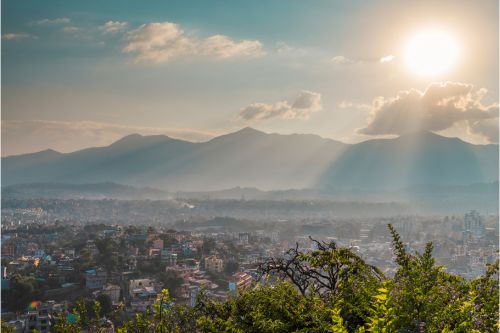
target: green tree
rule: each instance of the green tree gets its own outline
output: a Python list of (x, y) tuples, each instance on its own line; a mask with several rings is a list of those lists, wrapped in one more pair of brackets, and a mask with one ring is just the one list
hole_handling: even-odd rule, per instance
[(303, 295), (289, 282), (279, 282), (272, 287), (260, 286), (255, 289), (242, 291), (239, 295), (222, 303), (216, 302), (207, 302), (203, 308), (203, 313), (198, 320), (199, 328), (204, 332), (271, 332), (275, 333), (282, 332), (324, 332), (329, 328), (330, 320), (330, 312), (317, 294)]
[(110, 296), (106, 294), (101, 293), (96, 297), (96, 301), (99, 302), (101, 309), (100, 316), (103, 317), (107, 316), (112, 313), (113, 307), (112, 302)]
[(158, 280), (162, 283), (164, 288), (168, 289), (169, 292), (172, 296), (176, 297), (180, 287), (184, 282), (184, 279), (174, 272), (172, 271), (166, 271), (168, 272), (163, 272), (158, 275)]

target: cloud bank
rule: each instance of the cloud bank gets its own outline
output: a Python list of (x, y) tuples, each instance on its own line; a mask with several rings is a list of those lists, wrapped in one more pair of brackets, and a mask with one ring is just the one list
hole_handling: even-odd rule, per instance
[(362, 128), (358, 129), (358, 133), (368, 135), (396, 135), (423, 130), (428, 131), (438, 131), (447, 129), (459, 122), (465, 122), (468, 127), (469, 132), (482, 136), (493, 142), (498, 142), (498, 128), (499, 106), (497, 102), (486, 106), (482, 101), (488, 90), (484, 89), (475, 90), (473, 85), (455, 82), (447, 82), (445, 83), (433, 83), (423, 92), (416, 89), (412, 89), (400, 92), (394, 97), (389, 98), (379, 97), (373, 101), (368, 124)]
[(137, 61), (147, 61), (155, 63), (162, 63), (176, 58), (188, 56), (204, 56), (225, 59), (229, 58), (261, 55), (263, 52), (261, 43), (257, 40), (246, 40), (236, 41), (224, 35), (214, 35), (207, 38), (200, 38), (194, 35), (186, 33), (179, 25), (169, 22), (164, 22), (160, 23), (152, 23), (144, 24), (126, 34), (125, 39), (127, 44), (123, 50), (124, 53), (134, 54)]
[(321, 94), (314, 92), (304, 90), (299, 94), (295, 100), (291, 102), (287, 101), (281, 101), (270, 104), (262, 103), (253, 103), (246, 107), (241, 109), (239, 115), (240, 118), (246, 120), (263, 120), (272, 118), (293, 119), (308, 119), (312, 113), (322, 110), (321, 99)]

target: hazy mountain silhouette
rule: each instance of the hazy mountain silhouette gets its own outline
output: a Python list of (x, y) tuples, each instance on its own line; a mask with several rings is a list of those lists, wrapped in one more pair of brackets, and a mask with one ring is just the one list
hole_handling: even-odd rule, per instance
[(2, 197), (16, 198), (20, 199), (33, 198), (77, 199), (136, 199), (165, 199), (169, 198), (168, 193), (160, 190), (149, 187), (145, 188), (138, 188), (114, 183), (106, 182), (107, 183), (85, 184), (42, 183), (24, 184), (19, 184), (2, 187)]
[(318, 185), (325, 185), (337, 188), (353, 188), (396, 189), (417, 185), (467, 185), (475, 183), (486, 183), (498, 180), (498, 145), (473, 145), (456, 138), (447, 138), (427, 131), (402, 136), (394, 139), (374, 140), (366, 141), (355, 145), (344, 151), (319, 180)]
[(49, 150), (37, 153), (2, 158), (2, 184), (61, 182), (59, 183), (91, 183), (110, 182), (138, 186), (150, 186), (171, 191), (182, 190), (212, 190), (236, 187), (255, 187), (266, 190), (295, 188), (388, 189), (420, 185), (463, 185), (492, 182), (498, 180), (498, 145), (473, 145), (454, 138), (447, 138), (431, 133), (418, 133), (393, 139), (373, 140), (351, 145), (313, 135), (295, 134), (289, 135), (267, 134), (248, 127), (239, 131), (218, 137), (204, 143), (194, 143), (170, 138), (166, 136), (142, 136), (137, 134), (129, 135), (106, 147), (91, 148), (64, 154)]

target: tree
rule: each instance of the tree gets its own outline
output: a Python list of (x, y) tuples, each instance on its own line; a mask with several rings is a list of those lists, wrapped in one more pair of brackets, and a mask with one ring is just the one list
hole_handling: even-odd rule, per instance
[(108, 238), (98, 239), (95, 242), (97, 248), (99, 252), (97, 259), (97, 263), (105, 268), (108, 273), (116, 269), (118, 265), (118, 259), (116, 253), (117, 245), (112, 239)]
[(228, 275), (231, 275), (237, 272), (239, 268), (239, 265), (237, 261), (231, 261), (227, 262), (224, 268), (224, 272)]
[(393, 227), (388, 225), (390, 231), (393, 238), (393, 245), (396, 261), (399, 267), (391, 284), (392, 286), (389, 293), (390, 299), (388, 306), (393, 309), (396, 318), (394, 324), (398, 330), (427, 331), (471, 332), (475, 330), (483, 332), (496, 331), (498, 322), (498, 270), (493, 264), (485, 276), (475, 281), (469, 282), (462, 278), (445, 272), (443, 267), (436, 266), (432, 254), (433, 247), (431, 242), (427, 244), (424, 253), (408, 254), (403, 243)]
[(102, 317), (107, 316), (112, 312), (113, 308), (111, 299), (109, 295), (101, 293), (96, 297), (96, 301), (98, 301), (101, 307), (101, 309), (100, 316)]
[(340, 300), (344, 301), (341, 313), (343, 318), (348, 324), (350, 328), (358, 326), (364, 322), (369, 314), (370, 302), (375, 290), (380, 286), (384, 276), (378, 269), (365, 263), (360, 257), (348, 248), (338, 247), (335, 242), (321, 242), (311, 239), (315, 243), (317, 250), (309, 252), (300, 251), (297, 244), (282, 257), (267, 259), (259, 268), (262, 274), (287, 280), (297, 287), (300, 293), (304, 296), (310, 293), (315, 293), (327, 302), (333, 304)]
[(204, 332), (251, 332), (260, 333), (271, 332), (275, 333), (284, 332), (325, 332), (330, 326), (330, 314), (327, 308), (318, 295), (312, 294), (303, 296), (291, 282), (279, 282), (272, 287), (260, 286), (253, 290), (245, 290), (235, 297), (223, 303), (213, 302), (208, 302), (203, 305), (203, 313), (197, 320), (199, 328)]
[(158, 275), (158, 279), (163, 285), (163, 287), (167, 289), (172, 296), (177, 296), (180, 287), (184, 282), (183, 278), (179, 276), (179, 275), (172, 271), (166, 271), (168, 272), (163, 272)]
[(24, 311), (30, 302), (34, 300), (39, 299), (40, 295), (40, 290), (37, 286), (37, 281), (32, 277), (28, 277), (17, 274), (12, 276), (9, 290), (3, 293), (2, 297), (4, 297), (6, 306), (9, 310), (14, 311)]

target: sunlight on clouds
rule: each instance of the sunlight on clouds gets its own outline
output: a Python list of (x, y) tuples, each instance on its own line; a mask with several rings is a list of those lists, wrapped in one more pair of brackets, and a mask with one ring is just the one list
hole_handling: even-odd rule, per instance
[(103, 25), (99, 27), (99, 30), (104, 34), (115, 34), (122, 31), (126, 29), (128, 25), (128, 22), (112, 21), (110, 20)]
[(258, 40), (247, 40), (235, 41), (228, 37), (223, 35), (214, 35), (207, 38), (199, 38), (182, 30), (178, 24), (167, 22), (161, 23), (152, 23), (144, 24), (134, 30), (128, 32), (125, 38), (127, 44), (123, 51), (125, 53), (135, 54), (138, 61), (149, 61), (157, 63), (165, 62), (175, 58), (186, 56), (195, 56), (199, 55), (223, 59), (236, 57), (257, 56), (263, 54), (262, 45)]
[(272, 118), (293, 119), (308, 119), (312, 113), (322, 110), (321, 99), (321, 94), (314, 92), (303, 90), (292, 103), (285, 101), (281, 101), (270, 104), (262, 103), (253, 103), (246, 107), (240, 110), (239, 117), (246, 120), (263, 120)]
[(381, 57), (379, 61), (381, 62), (379, 63), (387, 63), (392, 62), (395, 58), (395, 56), (393, 55), (389, 55)]
[(445, 83), (434, 83), (428, 86), (424, 92), (414, 89), (399, 92), (397, 96), (389, 98), (379, 97), (373, 100), (370, 120), (365, 127), (358, 129), (358, 134), (373, 135), (398, 135), (418, 131), (441, 131), (449, 128), (458, 122), (463, 121), (467, 123), (470, 132), (486, 137), (492, 142), (498, 141), (498, 135), (492, 135), (495, 130), (498, 131), (499, 104), (495, 103), (485, 106), (482, 101), (486, 93), (486, 89), (474, 90), (473, 85), (455, 82), (447, 82)]

